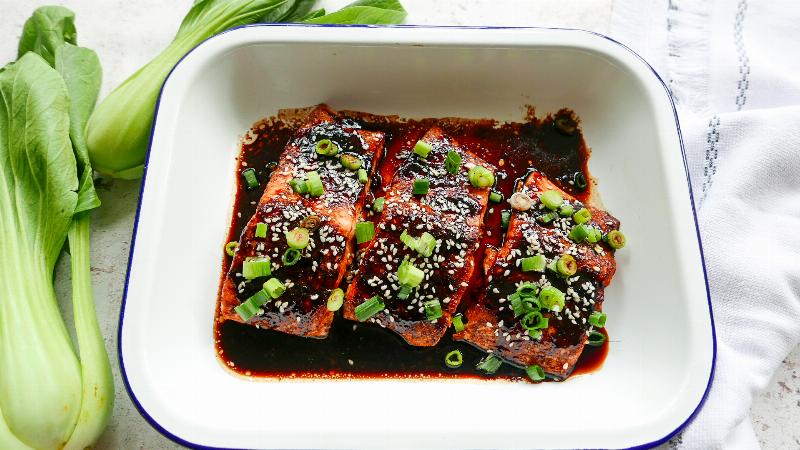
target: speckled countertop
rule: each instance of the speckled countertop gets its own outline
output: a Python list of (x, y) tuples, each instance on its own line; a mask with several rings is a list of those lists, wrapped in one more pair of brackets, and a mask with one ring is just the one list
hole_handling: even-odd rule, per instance
[[(76, 11), (79, 42), (97, 51), (104, 67), (103, 96), (152, 57), (170, 41), (182, 17), (191, 4), (191, 0), (170, 1), (154, 0), (25, 0), (0, 0), (0, 62), (15, 58), (17, 41), (23, 23), (37, 5), (62, 4)], [(123, 387), (117, 360), (117, 325), (134, 217), (139, 193), (139, 183), (100, 179), (98, 185), (104, 206), (94, 213), (92, 247), (94, 286), (100, 322), (112, 360), (117, 392), (115, 410), (108, 429), (98, 444), (98, 449), (166, 449), (181, 448), (156, 432), (138, 414)], [(408, 23), (420, 24), (550, 26), (588, 29), (602, 33), (607, 31), (614, 0), (402, 0), (409, 11)], [(796, 349), (785, 360), (766, 391), (757, 398), (752, 409), (752, 419), (763, 448), (800, 448), (800, 349)], [(58, 267), (57, 290), (62, 298), (69, 294), (69, 282), (62, 276), (64, 267)], [(348, 0), (322, 0), (321, 4), (332, 9), (347, 4)]]

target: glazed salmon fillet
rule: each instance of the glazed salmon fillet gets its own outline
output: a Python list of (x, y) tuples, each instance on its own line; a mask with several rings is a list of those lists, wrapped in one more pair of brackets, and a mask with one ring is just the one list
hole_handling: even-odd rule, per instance
[[(475, 252), (479, 247), (483, 232), (483, 218), (491, 189), (473, 187), (466, 174), (470, 167), (481, 166), (493, 174), (495, 168), (463, 148), (439, 128), (433, 127), (420, 140), (429, 145), (430, 153), (424, 158), (407, 148), (398, 153), (399, 164), (386, 191), (384, 209), (375, 227), (376, 235), (362, 250), (357, 272), (347, 291), (344, 306), (344, 317), (351, 320), (366, 320), (396, 332), (408, 343), (415, 346), (435, 346), (444, 335), (465, 292), (475, 267)], [(403, 264), (409, 264), (420, 271), (421, 283), (411, 289), (406, 298), (402, 298), (403, 283), (398, 271)], [(359, 306), (377, 297), (385, 307), (365, 318), (357, 313)], [(444, 164), (449, 151), (460, 155), (461, 162), (455, 174), (449, 172)], [(415, 179), (429, 181), (429, 191), (424, 194), (413, 194)], [(427, 242), (429, 255), (419, 248)]]
[[(242, 232), (238, 247), (222, 287), (218, 321), (232, 320), (300, 336), (323, 338), (328, 334), (334, 315), (326, 306), (328, 297), (340, 284), (350, 262), (355, 224), (361, 213), (372, 176), (384, 146), (384, 133), (362, 130), (344, 121), (327, 106), (321, 105), (312, 111), (288, 143), (261, 197), (255, 213)], [(244, 265), (257, 261), (262, 265), (269, 260), (269, 274), (248, 278)], [(309, 191), (314, 173), (318, 174), (323, 190), (319, 196)], [(262, 299), (249, 313), (239, 306), (255, 296)], [(320, 154), (317, 150), (320, 145), (330, 152), (330, 142), (337, 150), (335, 154)], [(358, 167), (366, 172), (366, 182), (353, 167), (354, 157), (358, 159)], [(351, 167), (345, 167), (342, 162), (343, 155), (348, 155)], [(293, 180), (303, 181), (300, 188), (293, 187)], [(276, 282), (283, 286), (276, 290)]]
[[(539, 365), (545, 373), (556, 379), (566, 378), (573, 370), (591, 332), (596, 331), (589, 319), (592, 313), (601, 311), (605, 287), (610, 283), (616, 268), (613, 249), (601, 240), (593, 238), (596, 242), (571, 238), (570, 233), (578, 224), (572, 214), (552, 212), (542, 204), (539, 194), (549, 191), (557, 192), (562, 200), (564, 207), (575, 212), (585, 208), (592, 215), (582, 226), (586, 229), (599, 229), (602, 235), (619, 228), (619, 221), (604, 211), (582, 203), (560, 189), (539, 172), (533, 172), (517, 190), (533, 200), (531, 209), (513, 212), (503, 247), (485, 263), (488, 285), (478, 300), (465, 311), (466, 322), (464, 331), (454, 334), (454, 339), (468, 342), (517, 366)], [(562, 303), (554, 306), (542, 304), (534, 307), (545, 321), (531, 328), (532, 321), (523, 326), (523, 318), (531, 312), (520, 306), (518, 294), (523, 283), (528, 283), (541, 299), (541, 291), (546, 288), (552, 294), (554, 288), (562, 294)], [(523, 258), (532, 257), (542, 255), (547, 266), (538, 271), (522, 265)], [(567, 270), (560, 273), (556, 261), (568, 254), (564, 261), (572, 261), (572, 274)], [(539, 318), (536, 312), (530, 318)]]

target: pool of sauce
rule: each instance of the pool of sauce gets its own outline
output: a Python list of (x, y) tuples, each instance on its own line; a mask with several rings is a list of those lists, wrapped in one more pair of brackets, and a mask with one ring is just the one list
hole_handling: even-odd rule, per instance
[[(590, 197), (592, 185), (587, 168), (590, 153), (583, 138), (577, 116), (570, 110), (564, 109), (539, 119), (529, 107), (523, 122), (501, 123), (491, 120), (439, 119), (408, 120), (354, 112), (342, 112), (343, 116), (367, 130), (383, 131), (386, 135), (383, 163), (379, 165), (364, 211), (365, 220), (375, 220), (369, 207), (374, 198), (383, 196), (383, 180), (390, 180), (396, 168), (394, 155), (404, 147), (411, 147), (433, 124), (441, 127), (466, 148), (498, 168), (495, 190), (503, 193), (504, 201), (499, 204), (490, 203), (485, 218), (485, 232), (476, 261), (476, 268), (467, 293), (458, 308), (463, 312), (484, 287), (483, 258), (485, 250), (502, 246), (504, 232), (501, 227), (501, 211), (510, 209), (506, 200), (532, 168), (540, 170), (563, 189), (584, 202)], [(311, 339), (258, 328), (232, 321), (219, 322), (215, 328), (217, 352), (229, 368), (243, 375), (282, 378), (487, 378), (474, 367), (486, 354), (466, 343), (452, 341), (452, 328), (435, 347), (414, 347), (407, 344), (397, 335), (376, 325), (346, 321), (337, 313), (328, 338)], [(247, 190), (240, 177), (227, 241), (236, 241), (255, 210), (269, 175), (291, 135), (303, 118), (273, 118), (260, 121), (250, 131), (239, 156), (239, 170), (254, 168), (261, 183), (260, 189)], [(572, 375), (589, 373), (602, 366), (609, 348), (608, 340), (600, 347), (586, 346)], [(527, 379), (523, 369), (504, 364), (491, 378)], [(452, 369), (444, 365), (445, 354), (455, 349), (462, 351), (464, 362), (460, 368)], [(230, 258), (223, 261), (222, 279), (227, 271)]]

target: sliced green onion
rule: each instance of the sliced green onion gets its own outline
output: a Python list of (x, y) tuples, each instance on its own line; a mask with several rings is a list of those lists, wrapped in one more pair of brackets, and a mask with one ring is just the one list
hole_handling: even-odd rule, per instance
[(558, 258), (556, 266), (556, 270), (560, 275), (568, 277), (575, 275), (577, 271), (577, 263), (574, 257), (568, 254), (564, 254)]
[(557, 266), (558, 258), (553, 258), (547, 265), (547, 269), (553, 272), (557, 272)]
[(490, 354), (485, 357), (477, 364), (476, 369), (477, 369), (487, 374), (493, 374), (499, 369), (502, 364), (502, 360), (498, 357), (493, 354)]
[(527, 330), (538, 329), (544, 329), (548, 327), (549, 323), (549, 319), (542, 316), (542, 314), (538, 311), (532, 311), (525, 314), (521, 320), (520, 323), (523, 328)]
[(413, 152), (423, 158), (427, 158), (428, 155), (432, 149), (432, 145), (421, 140), (415, 144)]
[(452, 151), (448, 151), (445, 161), (445, 167), (447, 171), (451, 174), (456, 175), (459, 171), (461, 166), (462, 160), (461, 156), (457, 152), (450, 150)]
[(397, 296), (399, 299), (404, 300), (408, 299), (413, 289), (411, 286), (403, 285), (402, 285), (399, 290)]
[(563, 197), (558, 191), (554, 190), (549, 190), (539, 194), (540, 200), (545, 207), (549, 209), (554, 211), (558, 209), (563, 203)]
[(283, 265), (288, 266), (292, 266), (296, 264), (301, 258), (301, 254), (300, 250), (292, 248), (288, 248), (282, 257), (282, 261)]
[(571, 204), (567, 203), (560, 206), (558, 212), (560, 216), (566, 217), (570, 217), (572, 216), (574, 212), (574, 208)]
[(241, 174), (245, 181), (247, 186), (247, 189), (250, 190), (257, 188), (259, 184), (256, 174), (255, 169), (249, 168), (242, 171)]
[(565, 294), (557, 288), (551, 286), (547, 286), (542, 288), (539, 294), (539, 300), (543, 308), (556, 312), (563, 310), (565, 305)]
[(363, 322), (381, 311), (386, 307), (379, 296), (375, 296), (355, 307), (354, 311), (357, 319), (359, 322)]
[(581, 172), (576, 172), (573, 177), (573, 181), (575, 186), (579, 189), (582, 190), (586, 188), (587, 186), (587, 181), (585, 175)]
[(477, 188), (485, 188), (489, 187), (493, 185), (495, 180), (493, 175), (491, 171), (484, 167), (476, 165), (469, 170), (468, 175), (469, 180), (472, 185)]
[(242, 273), (243, 277), (248, 280), (271, 275), (271, 264), (269, 259), (265, 257), (250, 257), (243, 262)]
[(434, 320), (439, 319), (442, 315), (442, 310), (440, 301), (437, 299), (427, 301), (423, 302), (424, 309), (427, 320)]
[(515, 192), (509, 199), (509, 203), (513, 209), (520, 211), (527, 211), (532, 207), (533, 201), (526, 193), (522, 192)]
[(244, 321), (248, 321), (253, 317), (259, 313), (259, 308), (268, 302), (270, 298), (267, 292), (262, 289), (236, 307), (234, 309)]
[(511, 212), (507, 210), (503, 210), (505, 211), (501, 211), (501, 226), (504, 230), (508, 229), (511, 216)]
[(546, 224), (551, 222), (557, 218), (557, 214), (552, 212), (549, 212), (538, 216), (537, 219), (540, 222)]
[(310, 231), (317, 229), (321, 224), (321, 220), (318, 216), (314, 214), (310, 214), (303, 219), (300, 223), (300, 227), (306, 229)]
[(321, 181), (320, 174), (316, 171), (311, 171), (306, 174), (307, 179), (306, 184), (308, 188), (308, 193), (313, 197), (317, 197), (321, 196), (324, 192), (324, 187)]
[(579, 224), (572, 228), (569, 234), (569, 238), (578, 243), (583, 242), (589, 238), (590, 232), (590, 228), (583, 224)]
[(255, 235), (256, 238), (265, 238), (267, 233), (267, 228), (268, 230), (267, 224), (262, 222), (258, 222), (256, 226)]
[(589, 316), (588, 320), (591, 325), (600, 328), (604, 327), (608, 316), (604, 313), (596, 311)]
[(417, 240), (408, 234), (407, 230), (405, 230), (401, 233), (400, 237), (400, 241), (404, 244), (411, 249), (416, 251), (417, 247)]
[(300, 195), (304, 195), (304, 194), (308, 193), (309, 189), (307, 183), (303, 180), (295, 178), (289, 181), (290, 186), (294, 192)]
[(596, 331), (590, 331), (587, 338), (586, 344), (592, 346), (601, 346), (606, 340), (606, 335), (600, 332)]
[(510, 301), (510, 306), (514, 314), (514, 317), (522, 316), (534, 310), (530, 298), (525, 298), (521, 297), (517, 292), (508, 296), (508, 300)]
[(397, 278), (401, 285), (405, 285), (413, 288), (418, 286), (424, 280), (424, 272), (420, 269), (416, 267), (410, 262), (408, 260), (404, 260), (399, 267), (397, 271)]
[(337, 288), (332, 291), (327, 300), (327, 306), (326, 304), (328, 310), (334, 312), (339, 310), (343, 304), (344, 298), (344, 290)]
[(465, 327), (463, 321), (463, 317), (460, 313), (452, 317), (452, 322), (455, 332), (458, 333), (464, 331)]
[(263, 286), (264, 290), (268, 293), (271, 298), (276, 299), (280, 297), (286, 291), (286, 287), (281, 281), (276, 278), (270, 278)]
[(362, 166), (362, 161), (359, 157), (352, 155), (346, 154), (340, 155), (340, 163), (346, 168), (353, 171), (360, 169)]
[(232, 241), (227, 243), (225, 247), (225, 251), (228, 256), (233, 257), (238, 249), (239, 245), (237, 241)]
[(489, 196), (489, 201), (495, 203), (501, 203), (503, 200), (503, 196), (500, 192), (494, 191), (492, 191)]
[(373, 211), (377, 213), (381, 213), (384, 209), (385, 201), (384, 197), (377, 197), (373, 202)]
[(535, 271), (538, 272), (544, 272), (546, 265), (546, 257), (540, 254), (530, 257), (526, 257), (521, 259), (521, 268), (523, 272)]
[(538, 289), (536, 285), (530, 282), (524, 282), (518, 287), (516, 292), (523, 298), (530, 298), (535, 296)]
[(357, 223), (355, 229), (357, 245), (362, 243), (371, 241), (375, 236), (375, 230), (373, 222), (369, 221), (366, 221)]
[(608, 232), (604, 239), (607, 244), (614, 249), (619, 249), (623, 248), (626, 244), (626, 239), (625, 235), (621, 232), (617, 230), (613, 230)]
[(535, 382), (539, 382), (545, 380), (545, 374), (542, 368), (538, 365), (531, 365), (526, 368), (526, 372), (528, 376), (531, 380)]
[(332, 156), (337, 154), (339, 150), (338, 145), (334, 143), (329, 139), (322, 139), (316, 143), (315, 149), (318, 154), (326, 156)]
[(592, 215), (590, 211), (586, 208), (582, 208), (576, 212), (573, 216), (573, 220), (578, 224), (583, 224), (591, 220)]
[(463, 363), (463, 354), (458, 350), (451, 350), (445, 357), (445, 364), (450, 368), (456, 368), (460, 367)]
[(602, 234), (601, 230), (595, 227), (589, 227), (589, 234), (587, 238), (587, 241), (591, 243), (596, 243), (602, 240)]
[(303, 249), (307, 247), (309, 243), (309, 232), (306, 228), (297, 227), (288, 232), (285, 233), (287, 243), (290, 248), (299, 249)]
[(416, 195), (426, 195), (429, 191), (429, 180), (422, 178), (416, 178), (413, 183), (413, 188), (412, 192)]
[(416, 249), (418, 253), (422, 256), (427, 258), (431, 256), (437, 244), (437, 241), (434, 236), (427, 232), (424, 232), (421, 237), (417, 239), (416, 245)]
[(543, 333), (542, 330), (536, 329), (529, 329), (531, 330), (526, 330), (525, 332), (531, 339), (538, 340), (542, 337)]
[(362, 184), (366, 184), (368, 181), (368, 174), (366, 170), (364, 169), (358, 169), (357, 174), (358, 177), (358, 181)]

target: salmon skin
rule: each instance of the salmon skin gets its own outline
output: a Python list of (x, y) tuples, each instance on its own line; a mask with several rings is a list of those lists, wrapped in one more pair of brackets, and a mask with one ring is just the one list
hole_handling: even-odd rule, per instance
[[(386, 307), (366, 320), (398, 333), (408, 344), (416, 346), (435, 346), (447, 330), (466, 290), (475, 267), (475, 253), (479, 247), (483, 232), (483, 218), (487, 206), (490, 189), (473, 187), (466, 174), (470, 167), (480, 165), (494, 173), (495, 168), (465, 149), (438, 127), (433, 127), (423, 136), (422, 141), (430, 145), (430, 152), (423, 158), (407, 147), (397, 154), (397, 166), (385, 195), (385, 205), (376, 227), (376, 236), (361, 250), (357, 272), (347, 291), (344, 308), (345, 319), (358, 320), (355, 308), (377, 295)], [(396, 273), (404, 260), (424, 272), (424, 278), (405, 300), (398, 296), (402, 286)], [(400, 240), (403, 233), (416, 241), (425, 233), (432, 235), (436, 243), (431, 255), (426, 256)], [(462, 159), (456, 175), (451, 173), (444, 167), (448, 152), (456, 152)], [(424, 302), (438, 301), (442, 311), (440, 318), (429, 319)], [(428, 192), (422, 195), (413, 194), (414, 180), (427, 179), (430, 184)]]
[[(494, 254), (487, 253), (486, 269), (488, 284), (478, 301), (468, 307), (465, 313), (466, 322), (464, 331), (454, 334), (454, 339), (464, 341), (493, 354), (516, 366), (538, 365), (553, 378), (564, 379), (572, 372), (584, 347), (589, 333), (594, 330), (587, 319), (594, 311), (601, 311), (605, 288), (610, 282), (616, 269), (613, 250), (602, 241), (595, 243), (575, 243), (568, 235), (576, 223), (571, 216), (560, 216), (545, 224), (541, 217), (551, 212), (539, 201), (539, 193), (555, 189), (575, 212), (585, 207), (591, 212), (591, 220), (584, 225), (600, 229), (604, 235), (619, 228), (619, 221), (604, 211), (582, 203), (559, 188), (539, 172), (533, 172), (517, 190), (529, 196), (534, 202), (528, 211), (513, 211), (503, 247)], [(542, 309), (541, 313), (548, 322), (546, 328), (529, 333), (521, 324), (522, 316), (515, 316), (509, 299), (524, 282), (534, 283), (537, 290), (547, 286), (555, 287), (565, 294), (565, 307), (557, 311)], [(565, 278), (552, 268), (553, 261), (565, 254), (571, 255), (577, 263), (577, 273)], [(521, 258), (544, 254), (549, 267), (539, 271), (522, 271)]]
[[(311, 112), (287, 144), (259, 202), (255, 213), (241, 233), (239, 245), (223, 284), (218, 319), (249, 323), (260, 328), (271, 329), (299, 336), (322, 338), (327, 337), (334, 315), (327, 307), (327, 298), (339, 286), (350, 262), (356, 220), (360, 216), (375, 168), (383, 151), (384, 133), (361, 130), (356, 124), (341, 119), (336, 112), (321, 104)], [(263, 305), (255, 316), (245, 321), (234, 309), (262, 289), (265, 282), (272, 278), (280, 280), (286, 288), (283, 294)], [(298, 227), (309, 229), (309, 241), (296, 265), (286, 265), (283, 260), (288, 247), (286, 233)], [(321, 196), (313, 197), (308, 194), (297, 194), (289, 182), (293, 179), (306, 179), (311, 171), (318, 171), (324, 190)], [(248, 280), (243, 277), (243, 262), (254, 257), (269, 258), (271, 267), (271, 275)], [(360, 182), (357, 171), (343, 167), (339, 158), (345, 154), (359, 158), (368, 175), (367, 183)], [(339, 147), (337, 155), (319, 155), (316, 150), (317, 143), (326, 138)], [(260, 223), (263, 230), (266, 225), (266, 237), (256, 237), (256, 231)]]

